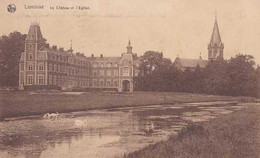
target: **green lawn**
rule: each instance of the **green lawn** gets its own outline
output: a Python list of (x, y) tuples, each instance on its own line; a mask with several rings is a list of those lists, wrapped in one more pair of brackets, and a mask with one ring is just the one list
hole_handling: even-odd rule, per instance
[(109, 92), (84, 93), (80, 95), (63, 94), (59, 93), (39, 94), (32, 94), (29, 92), (5, 92), (1, 91), (0, 94), (0, 113), (2, 109), (2, 117), (10, 117), (30, 115), (41, 114), (48, 112), (66, 112), (96, 109), (116, 107), (131, 106), (162, 104), (181, 102), (201, 102), (205, 101), (228, 100), (239, 100), (244, 99), (251, 100), (254, 98), (244, 97), (216, 96), (212, 95), (197, 94), (185, 93), (163, 92), (145, 92), (123, 93), (107, 93)]

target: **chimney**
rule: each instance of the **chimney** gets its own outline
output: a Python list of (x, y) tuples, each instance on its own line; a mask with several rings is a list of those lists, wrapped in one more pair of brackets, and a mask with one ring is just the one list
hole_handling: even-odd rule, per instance
[(91, 54), (91, 57), (94, 58), (94, 54)]
[(76, 52), (76, 55), (79, 56), (80, 54), (80, 52)]
[(64, 48), (62, 47), (58, 49), (60, 50), (58, 51), (64, 52)]
[(53, 45), (52, 48), (52, 49), (57, 50), (57, 45)]
[(50, 47), (49, 43), (46, 43), (45, 45), (48, 49)]
[(100, 57), (103, 58), (103, 54), (100, 54)]

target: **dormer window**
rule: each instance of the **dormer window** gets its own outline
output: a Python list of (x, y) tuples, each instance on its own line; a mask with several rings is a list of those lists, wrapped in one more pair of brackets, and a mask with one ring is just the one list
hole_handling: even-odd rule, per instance
[(107, 67), (111, 67), (112, 64), (111, 63), (107, 63)]
[(93, 63), (93, 67), (95, 68), (99, 65), (97, 63)]

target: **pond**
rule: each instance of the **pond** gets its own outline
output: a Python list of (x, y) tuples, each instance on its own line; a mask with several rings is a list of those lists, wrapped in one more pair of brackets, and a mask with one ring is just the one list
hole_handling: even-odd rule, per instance
[(0, 158), (56, 158), (60, 157), (65, 158), (80, 158), (84, 157), (93, 158), (105, 158), (121, 157), (126, 153), (132, 152), (159, 141), (167, 139), (170, 134), (174, 134), (186, 126), (188, 121), (199, 122), (208, 120), (224, 114), (228, 114), (244, 107), (232, 102), (205, 102), (201, 103), (191, 103), (168, 105), (159, 105), (132, 107), (118, 108), (67, 113), (61, 114), (62, 118), (45, 119), (39, 116), (23, 118), (10, 119), (0, 123)]

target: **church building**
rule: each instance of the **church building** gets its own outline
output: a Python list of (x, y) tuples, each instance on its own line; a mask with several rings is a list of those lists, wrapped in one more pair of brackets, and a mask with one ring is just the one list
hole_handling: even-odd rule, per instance
[(115, 90), (121, 92), (132, 92), (134, 88), (133, 80), (139, 73), (139, 59), (136, 54), (132, 52), (132, 48), (130, 40), (129, 40), (126, 52), (117, 57), (105, 57), (102, 55), (96, 58), (93, 54), (89, 57), (86, 57), (83, 53), (73, 52), (72, 47), (68, 50), (64, 50), (64, 48), (60, 48), (58, 49), (56, 45), (52, 46), (46, 43), (42, 35), (39, 24), (33, 23), (31, 25), (25, 41), (25, 49), (20, 58), (19, 65), (19, 86), (21, 89), (27, 86), (40, 86), (42, 87), (52, 85), (61, 87), (62, 89), (79, 88), (86, 88), (98, 90)]
[(223, 53), (224, 45), (221, 40), (220, 34), (218, 26), (217, 18), (215, 16), (215, 21), (214, 25), (213, 30), (210, 41), (208, 45), (208, 60), (203, 60), (201, 56), (197, 59), (193, 59), (183, 58), (177, 57), (174, 62), (174, 66), (178, 69), (182, 71), (184, 71), (188, 68), (193, 71), (198, 67), (203, 68), (205, 68), (208, 62), (212, 60), (223, 59)]

